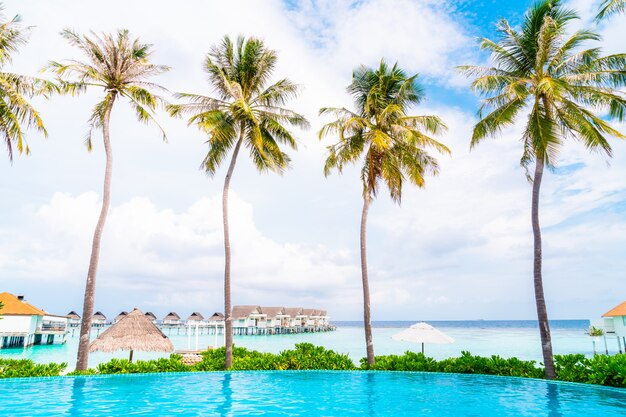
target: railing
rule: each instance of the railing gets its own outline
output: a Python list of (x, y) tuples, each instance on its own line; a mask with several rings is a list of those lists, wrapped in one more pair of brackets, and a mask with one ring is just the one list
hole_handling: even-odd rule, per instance
[(38, 330), (43, 331), (65, 331), (66, 329), (66, 323), (62, 322), (43, 322)]

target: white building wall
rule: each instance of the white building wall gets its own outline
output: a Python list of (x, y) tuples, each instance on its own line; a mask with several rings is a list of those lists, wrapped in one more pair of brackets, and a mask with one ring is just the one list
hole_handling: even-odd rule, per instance
[(618, 317), (614, 317), (613, 319), (613, 323), (616, 335), (622, 337), (626, 337), (626, 316), (622, 316)]
[(35, 332), (37, 325), (38, 319), (40, 319), (40, 316), (25, 316), (3, 315), (0, 321), (0, 333), (27, 333), (31, 334)]

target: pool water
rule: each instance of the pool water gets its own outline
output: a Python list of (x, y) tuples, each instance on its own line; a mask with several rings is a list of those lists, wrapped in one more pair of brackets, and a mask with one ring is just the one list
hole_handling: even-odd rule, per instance
[(599, 417), (626, 416), (626, 390), (526, 379), (465, 375), (392, 372), (279, 372), (196, 373), (100, 376), (96, 377), (62, 377), (0, 381), (0, 414), (14, 417), (25, 416), (251, 416), (415, 416), (459, 417), (468, 416)]

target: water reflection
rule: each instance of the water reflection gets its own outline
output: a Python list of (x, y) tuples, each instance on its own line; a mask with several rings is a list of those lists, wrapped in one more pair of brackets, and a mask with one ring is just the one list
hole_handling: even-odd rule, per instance
[(547, 383), (547, 389), (546, 393), (547, 399), (548, 417), (562, 417), (563, 415), (559, 398), (560, 395), (559, 388), (556, 383)]
[(375, 388), (376, 378), (374, 372), (366, 372), (366, 384), (365, 391), (367, 406), (368, 413), (367, 415), (372, 417), (376, 415), (375, 408), (376, 410), (376, 386)]
[(221, 403), (218, 405), (217, 410), (220, 416), (224, 417), (232, 415), (232, 390), (231, 385), (232, 373), (225, 373), (222, 380), (221, 387), (221, 391), (223, 399)]
[(85, 401), (85, 393), (86, 377), (74, 377), (72, 383), (72, 388), (69, 409), (69, 416), (75, 417), (83, 415), (82, 411)]

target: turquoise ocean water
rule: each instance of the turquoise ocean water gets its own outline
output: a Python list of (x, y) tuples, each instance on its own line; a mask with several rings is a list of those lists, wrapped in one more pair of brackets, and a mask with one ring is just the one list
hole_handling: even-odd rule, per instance
[[(461, 351), (468, 351), (476, 355), (499, 355), (505, 357), (517, 357), (523, 359), (541, 360), (539, 333), (535, 321), (430, 321), (429, 323), (455, 339), (455, 343), (448, 345), (426, 345), (426, 355), (439, 359), (460, 355)], [(332, 332), (289, 335), (251, 336), (235, 336), (234, 343), (239, 346), (266, 352), (276, 353), (282, 350), (292, 348), (297, 343), (307, 342), (323, 346), (348, 355), (356, 362), (365, 355), (363, 329), (359, 322), (334, 322), (338, 329)], [(588, 355), (593, 355), (592, 339), (584, 333), (589, 328), (589, 322), (585, 320), (559, 320), (551, 322), (552, 337), (554, 352), (558, 354), (581, 353)], [(0, 357), (29, 358), (37, 362), (67, 362), (71, 370), (75, 361), (78, 342), (78, 328), (73, 336), (68, 334), (67, 344), (61, 345), (36, 346), (26, 349), (0, 349)], [(391, 339), (392, 335), (406, 328), (415, 322), (395, 322), (375, 322), (373, 332), (376, 354), (400, 354), (408, 350), (419, 351), (421, 346), (405, 342), (398, 342)], [(223, 346), (223, 335), (208, 335), (188, 336), (173, 329), (169, 331), (169, 335), (176, 349), (202, 349), (208, 346)], [(128, 357), (127, 351), (110, 354), (97, 352), (90, 355), (90, 367), (114, 357)], [(164, 353), (135, 352), (135, 359), (150, 359), (169, 355)], [(609, 353), (618, 353), (617, 339), (609, 337), (607, 343)], [(603, 340), (595, 346), (599, 352), (604, 352), (604, 344)]]

